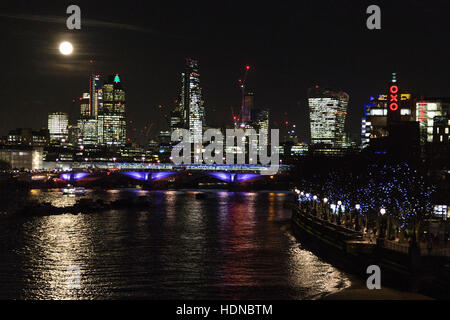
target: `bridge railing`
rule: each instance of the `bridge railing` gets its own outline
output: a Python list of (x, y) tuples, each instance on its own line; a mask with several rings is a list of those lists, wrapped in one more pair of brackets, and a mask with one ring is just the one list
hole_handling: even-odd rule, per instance
[[(189, 164), (175, 165), (171, 163), (136, 163), (102, 162), (78, 162), (72, 164), (72, 169), (100, 169), (104, 170), (114, 168), (122, 170), (160, 170), (183, 171), (185, 170), (190, 171), (232, 171), (259, 172), (270, 167), (270, 165), (260, 165), (238, 164)], [(279, 172), (285, 172), (290, 170), (290, 166), (286, 165), (279, 165)]]

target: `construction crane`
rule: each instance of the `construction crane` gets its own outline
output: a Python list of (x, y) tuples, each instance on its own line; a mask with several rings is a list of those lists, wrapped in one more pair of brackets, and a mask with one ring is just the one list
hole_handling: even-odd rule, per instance
[(238, 115), (235, 114), (233, 108), (231, 107), (232, 114), (235, 125), (237, 125), (237, 122), (243, 119), (244, 117), (244, 121), (247, 115), (242, 113), (244, 112), (245, 106), (245, 97), (247, 92), (246, 89), (246, 85), (248, 73), (250, 69), (250, 65), (246, 65), (245, 68), (244, 75), (242, 79), (238, 79), (239, 86), (241, 90), (241, 104), (240, 111)]

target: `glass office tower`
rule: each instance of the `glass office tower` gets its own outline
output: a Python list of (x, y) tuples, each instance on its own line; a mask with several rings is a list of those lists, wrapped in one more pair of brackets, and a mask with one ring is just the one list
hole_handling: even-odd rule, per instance
[(344, 127), (349, 99), (349, 95), (343, 91), (316, 86), (308, 90), (308, 99), (310, 115), (311, 141), (312, 144), (318, 144), (320, 143), (341, 146), (344, 139)]

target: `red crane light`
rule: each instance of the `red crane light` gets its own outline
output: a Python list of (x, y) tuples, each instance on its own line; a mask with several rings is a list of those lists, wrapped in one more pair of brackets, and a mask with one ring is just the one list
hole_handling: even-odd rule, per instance
[(249, 64), (248, 66), (247, 64), (245, 68), (247, 69), (245, 70), (247, 70), (251, 69), (250, 68)]

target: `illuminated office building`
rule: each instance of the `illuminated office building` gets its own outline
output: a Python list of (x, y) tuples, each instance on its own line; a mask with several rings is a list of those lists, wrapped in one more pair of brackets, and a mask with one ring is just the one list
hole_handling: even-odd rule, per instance
[(375, 139), (384, 137), (388, 136), (387, 125), (387, 110), (386, 101), (371, 97), (370, 102), (364, 106), (364, 115), (362, 119), (362, 126), (361, 130), (362, 134), (362, 148), (367, 147), (371, 139)]
[(97, 101), (93, 104), (97, 106), (95, 109), (91, 108), (91, 95), (88, 93), (84, 93), (81, 99), (80, 108), (80, 118), (78, 121), (78, 143), (85, 146), (88, 145), (96, 145), (98, 142), (98, 127), (97, 114), (93, 115), (91, 110), (96, 110), (98, 111), (98, 94), (94, 94), (97, 98), (93, 99), (93, 101)]
[(43, 169), (43, 148), (39, 147), (35, 148), (29, 147), (7, 147), (5, 148), (0, 148), (0, 161), (7, 163), (10, 169), (38, 170)]
[(12, 130), (8, 133), (7, 140), (7, 144), (16, 146), (20, 145), (22, 146), (45, 147), (48, 145), (49, 139), (49, 135), (48, 130), (44, 129), (38, 130), (40, 131), (35, 131), (29, 128), (16, 128), (18, 129)]
[(90, 94), (88, 93), (83, 93), (82, 99), (81, 97), (80, 100), (80, 114), (81, 118), (90, 118), (91, 116), (91, 114), (90, 109), (91, 111), (90, 104)]
[(364, 106), (364, 115), (362, 119), (362, 124), (361, 128), (362, 136), (362, 148), (366, 147), (369, 143), (371, 139), (377, 139), (387, 137), (389, 136), (389, 124), (394, 123), (415, 121), (416, 108), (414, 101), (415, 101), (410, 93), (403, 92), (401, 87), (400, 87), (395, 73), (393, 73), (391, 81), (390, 80), (386, 94), (380, 94), (376, 97), (370, 97), (370, 102)]
[(446, 144), (448, 147), (450, 143), (450, 115), (446, 115), (448, 116), (437, 116), (432, 120), (434, 120), (433, 127), (433, 142), (439, 144)]
[(92, 75), (91, 74), (90, 79), (89, 105), (88, 116), (94, 119), (97, 118), (98, 112), (101, 107), (102, 107), (103, 95), (102, 82), (100, 78), (100, 75)]
[(123, 146), (126, 142), (126, 133), (125, 110), (126, 105), (125, 98), (125, 92), (122, 86), (120, 76), (118, 74), (109, 76), (108, 81), (103, 85), (102, 92), (102, 103), (98, 110), (97, 123), (98, 133), (98, 141), (101, 145), (110, 146)]
[(180, 106), (178, 111), (183, 119), (183, 126), (189, 130), (192, 138), (192, 142), (196, 143), (197, 142), (202, 143), (203, 127), (205, 124), (205, 115), (202, 97), (202, 90), (200, 86), (200, 78), (198, 61), (188, 58), (186, 61), (186, 68), (184, 73), (182, 73), (182, 83), (180, 99)]
[(79, 137), (78, 143), (84, 145), (84, 146), (89, 145), (97, 145), (98, 141), (98, 121), (95, 119), (79, 119), (78, 121), (79, 135), (78, 139)]
[(450, 112), (450, 99), (446, 98), (424, 98), (416, 103), (416, 118), (419, 123), (421, 143), (424, 144), (433, 142), (433, 138), (434, 118), (436, 117), (447, 116)]
[(312, 144), (326, 144), (338, 146), (342, 146), (344, 135), (344, 127), (349, 99), (349, 95), (342, 91), (314, 86), (316, 87), (308, 89), (308, 99), (310, 115), (311, 141)]
[(265, 109), (253, 109), (250, 114), (252, 119), (251, 124), (252, 122), (252, 127), (256, 130), (258, 137), (258, 142), (259, 140), (259, 136), (263, 134), (263, 144), (268, 145), (269, 123), (269, 110)]
[(170, 115), (170, 126), (171, 132), (177, 129), (182, 128), (183, 128), (183, 122), (182, 113), (177, 107), (177, 109), (171, 112)]
[(48, 114), (48, 128), (50, 136), (50, 142), (54, 144), (65, 143), (68, 138), (68, 126), (69, 122), (67, 113), (58, 112)]

